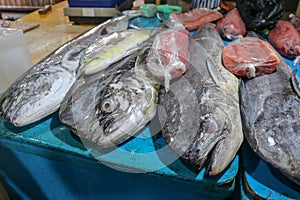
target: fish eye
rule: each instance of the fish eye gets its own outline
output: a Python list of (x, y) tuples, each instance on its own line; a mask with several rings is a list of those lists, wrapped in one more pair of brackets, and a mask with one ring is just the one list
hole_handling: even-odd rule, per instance
[(112, 112), (114, 110), (115, 106), (114, 102), (110, 99), (106, 99), (108, 100), (104, 100), (101, 104), (101, 110), (104, 112)]

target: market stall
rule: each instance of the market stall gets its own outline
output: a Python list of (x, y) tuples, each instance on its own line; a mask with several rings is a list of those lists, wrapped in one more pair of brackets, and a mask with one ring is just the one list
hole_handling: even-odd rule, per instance
[[(47, 14), (40, 14), (36, 11), (18, 20), (18, 22), (39, 23), (38, 27), (23, 34), (32, 57), (33, 66), (1, 94), (0, 121), (0, 179), (11, 199), (118, 199), (122, 198), (139, 199), (254, 199), (258, 198), (283, 199), (300, 199), (299, 180), (299, 152), (296, 145), (299, 137), (297, 117), (299, 113), (296, 108), (299, 102), (299, 79), (297, 70), (299, 63), (295, 54), (283, 55), (267, 37), (261, 38), (266, 32), (266, 27), (255, 27), (256, 34), (246, 26), (242, 26), (243, 19), (235, 17), (235, 28), (231, 30), (226, 22), (230, 11), (238, 14), (237, 10), (222, 6), (227, 15), (212, 9), (197, 8), (185, 13), (172, 6), (163, 7), (149, 6), (147, 10), (134, 10), (96, 24), (73, 25), (65, 14), (68, 2), (64, 1), (53, 6)], [(87, 17), (99, 17), (86, 10)], [(277, 79), (282, 78), (281, 86), (276, 87)], [(263, 93), (264, 85), (272, 92)], [(271, 108), (271, 104), (275, 104), (278, 114)], [(292, 139), (285, 139), (287, 132)], [(272, 23), (277, 24), (277, 16)], [(252, 38), (249, 46), (249, 33)], [(298, 46), (295, 42), (291, 49)], [(290, 110), (291, 105), (297, 110)], [(265, 82), (259, 80), (265, 77)]]

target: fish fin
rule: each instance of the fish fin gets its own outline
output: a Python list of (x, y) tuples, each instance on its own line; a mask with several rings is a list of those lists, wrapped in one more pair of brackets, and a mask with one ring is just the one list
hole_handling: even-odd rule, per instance
[(212, 57), (208, 57), (206, 63), (208, 71), (213, 80), (215, 84), (219, 84), (221, 83), (225, 84), (227, 82), (226, 79), (225, 79), (217, 68), (215, 63), (214, 62), (211, 58)]
[(138, 71), (143, 70), (141, 71), (145, 70), (146, 60), (147, 57), (150, 49), (150, 47), (144, 47), (146, 48), (142, 49), (138, 52), (138, 55), (136, 59), (135, 66), (135, 70)]
[(297, 56), (293, 61), (293, 66), (297, 67), (300, 63), (300, 56)]
[(74, 48), (70, 50), (61, 58), (60, 63), (63, 68), (71, 73), (76, 73), (78, 69), (80, 61), (82, 56), (85, 52), (85, 49), (83, 48)]
[(297, 78), (297, 73), (298, 69), (294, 69), (296, 70), (293, 70), (291, 77), (291, 85), (293, 89), (296, 93), (299, 98), (300, 98), (300, 79), (298, 76)]

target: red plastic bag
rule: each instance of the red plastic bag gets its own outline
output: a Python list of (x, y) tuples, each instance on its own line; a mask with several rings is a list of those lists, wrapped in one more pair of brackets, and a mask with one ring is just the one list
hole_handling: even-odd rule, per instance
[(218, 20), (217, 25), (216, 23), (216, 28), (220, 33), (223, 38), (231, 40), (235, 37), (238, 36), (244, 36), (246, 32), (246, 28), (245, 24), (242, 19), (237, 9), (235, 7), (234, 9), (228, 12), (222, 19)]
[(177, 22), (181, 23), (187, 30), (193, 30), (197, 29), (207, 23), (215, 21), (222, 18), (222, 14), (215, 10), (213, 10), (205, 8), (197, 8), (182, 14), (174, 13), (176, 12), (171, 13), (169, 17), (169, 21), (172, 23)]
[(291, 23), (287, 21), (279, 20), (275, 27), (271, 30), (268, 36), (269, 39), (273, 46), (284, 56), (288, 58), (294, 58), (298, 56), (300, 56), (300, 36), (296, 29), (295, 28)]
[(274, 48), (267, 42), (257, 38), (251, 37), (246, 37), (237, 40), (224, 47), (222, 55), (223, 64), (229, 71), (238, 76), (250, 78), (264, 74), (269, 74), (273, 72), (277, 68), (280, 63), (280, 58)]
[(165, 81), (166, 88), (168, 88), (170, 80), (179, 77), (186, 72), (187, 68), (187, 63), (189, 56), (188, 50), (189, 40), (189, 32), (184, 29), (178, 30), (173, 29), (170, 29), (158, 34), (155, 38), (154, 42), (150, 51), (147, 58), (148, 67), (149, 71), (159, 79)]

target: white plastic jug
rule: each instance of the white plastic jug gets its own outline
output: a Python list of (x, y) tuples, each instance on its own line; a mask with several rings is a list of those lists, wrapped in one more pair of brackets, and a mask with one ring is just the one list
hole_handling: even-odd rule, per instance
[(32, 66), (32, 59), (26, 42), (22, 30), (17, 29), (5, 28), (0, 28), (0, 94), (4, 91), (22, 74), (30, 67)]

